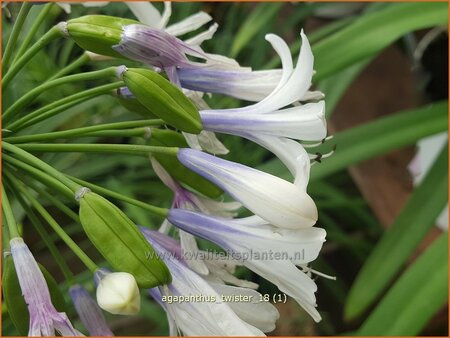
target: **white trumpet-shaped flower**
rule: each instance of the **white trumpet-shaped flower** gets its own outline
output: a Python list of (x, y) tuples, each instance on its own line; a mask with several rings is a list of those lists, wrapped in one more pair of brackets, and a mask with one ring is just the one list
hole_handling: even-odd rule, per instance
[(278, 228), (263, 222), (257, 218), (229, 220), (180, 209), (170, 209), (168, 216), (169, 221), (179, 228), (195, 235), (213, 242), (225, 249), (233, 257), (242, 261), (242, 264), (269, 281), (273, 283), (283, 292), (292, 297), (318, 322), (321, 318), (316, 308), (315, 294), (317, 287), (313, 280), (295, 266), (304, 265), (316, 259), (324, 241), (326, 233), (324, 229), (314, 227), (294, 230)]
[[(283, 67), (278, 83), (271, 93), (258, 103), (241, 108), (212, 110), (205, 109), (200, 111), (201, 120), (205, 130), (241, 136), (257, 143), (274, 153), (288, 167), (298, 183), (297, 175), (304, 170), (304, 157), (308, 155), (301, 145), (292, 140), (313, 141), (325, 139), (327, 132), (325, 114), (325, 105), (324, 101), (302, 104), (297, 103), (311, 96), (312, 92), (308, 92), (313, 74), (313, 55), (306, 36), (301, 32), (302, 44), (297, 64), (295, 68), (287, 45), (282, 39), (270, 33), (266, 38), (280, 55)], [(285, 107), (292, 104), (295, 104), (291, 107)]]
[(96, 296), (98, 305), (104, 310), (113, 314), (131, 315), (139, 312), (140, 308), (140, 295), (137, 283), (133, 275), (125, 272), (120, 272), (106, 273), (101, 269), (96, 272), (96, 278), (98, 281)]
[[(172, 284), (155, 288), (149, 290), (150, 294), (164, 307), (167, 313), (171, 329), (171, 335), (175, 335), (179, 331), (188, 336), (264, 336), (264, 332), (272, 331), (275, 327), (275, 322), (279, 317), (278, 311), (268, 302), (259, 302), (260, 294), (253, 290), (206, 282), (206, 280), (194, 272), (174, 253), (179, 252), (176, 241), (170, 238), (147, 229), (142, 229), (143, 234), (165, 262), (172, 274)], [(242, 295), (254, 296), (254, 302), (236, 301)], [(235, 301), (226, 301), (231, 298)]]
[(277, 177), (249, 167), (215, 157), (199, 151), (190, 149), (179, 149), (178, 158), (185, 166), (219, 186), (227, 192), (236, 200), (240, 202), (251, 211), (277, 227), (295, 229), (311, 227), (316, 223), (318, 217), (316, 205), (305, 189), (308, 177), (297, 177), (300, 183), (296, 185)]
[[(260, 101), (264, 99), (273, 92), (275, 88), (285, 85), (286, 80), (294, 76), (297, 80), (297, 85), (306, 84), (308, 89), (311, 85), (312, 67), (312, 63), (310, 63), (310, 53), (305, 53), (310, 48), (306, 40), (303, 47), (304, 53), (300, 52), (300, 56), (296, 68), (296, 73), (294, 73), (293, 62), (289, 48), (281, 38), (273, 34), (268, 34), (265, 39), (270, 42), (275, 50), (280, 56), (282, 63), (282, 69), (276, 69), (257, 71), (253, 71), (249, 68), (225, 69), (220, 69), (216, 67), (201, 68), (197, 67), (186, 68), (182, 67), (177, 70), (181, 85), (187, 89), (203, 92), (224, 94), (248, 101)], [(318, 91), (304, 91), (301, 87), (293, 101), (298, 101), (319, 100), (324, 98), (323, 94)], [(305, 71), (310, 66), (310, 71), (299, 72), (299, 67), (306, 67)], [(303, 41), (306, 37), (302, 35)]]

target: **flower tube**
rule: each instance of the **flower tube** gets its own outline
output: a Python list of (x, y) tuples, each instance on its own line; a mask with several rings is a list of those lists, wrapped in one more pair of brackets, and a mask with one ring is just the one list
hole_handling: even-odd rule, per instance
[(82, 286), (78, 284), (70, 287), (69, 292), (77, 313), (81, 321), (88, 331), (90, 335), (95, 336), (114, 336), (114, 335), (108, 326), (104, 317), (99, 307), (95, 301), (90, 295), (88, 291)]
[(313, 226), (318, 219), (317, 210), (314, 202), (304, 189), (280, 178), (246, 166), (212, 156), (193, 149), (179, 149), (178, 158), (185, 166), (216, 184), (227, 192), (236, 200), (240, 202), (251, 211), (275, 226), (292, 229), (307, 228)]
[(54, 336), (58, 333), (64, 336), (82, 336), (82, 334), (73, 327), (66, 314), (56, 310), (51, 301), (49, 290), (44, 277), (38, 265), (29, 249), (22, 238), (17, 237), (10, 240), (11, 253), (21, 289), (30, 314), (29, 336)]

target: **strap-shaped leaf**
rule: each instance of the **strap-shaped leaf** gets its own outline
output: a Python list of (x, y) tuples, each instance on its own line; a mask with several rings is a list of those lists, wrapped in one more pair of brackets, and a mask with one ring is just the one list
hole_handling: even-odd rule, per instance
[(448, 172), (448, 147), (445, 147), (424, 180), (414, 192), (390, 229), (386, 232), (366, 261), (350, 291), (345, 308), (345, 315), (347, 319), (353, 319), (369, 307), (380, 295), (405, 263), (414, 250), (430, 229), (447, 202)]
[[(431, 104), (426, 107), (399, 113), (364, 124), (344, 131), (336, 134), (332, 140), (327, 143), (336, 144), (336, 151), (331, 157), (326, 159), (321, 163), (314, 166), (311, 172), (311, 180), (322, 178), (349, 166), (371, 158), (405, 146), (413, 143), (424, 137), (447, 130), (448, 113), (448, 101)], [(327, 152), (327, 144), (318, 149)]]
[(143, 288), (151, 288), (159, 285), (171, 283), (171, 276), (169, 270), (162, 260), (158, 257), (154, 250), (144, 237), (136, 226), (122, 211), (113, 204), (99, 195), (92, 192), (87, 192), (80, 200), (80, 209), (79, 211), (80, 221), (86, 233), (93, 244), (116, 271), (123, 272), (127, 272), (134, 275), (139, 286)]
[(414, 336), (419, 334), (434, 314), (444, 306), (448, 299), (448, 242), (447, 233), (443, 233), (417, 260), (399, 279), (363, 324), (356, 335), (375, 336), (381, 335), (386, 336)]
[(318, 72), (314, 77), (314, 81), (319, 81), (341, 70), (350, 65), (377, 53), (408, 32), (438, 25), (445, 25), (448, 21), (448, 4), (444, 2), (416, 2), (412, 3), (400, 3), (394, 4), (382, 10), (366, 14), (347, 27), (316, 44), (313, 48), (313, 53), (315, 57), (315, 68)]
[(234, 57), (239, 54), (239, 53), (252, 38), (263, 28), (267, 25), (267, 23), (273, 20), (280, 9), (283, 3), (261, 3), (263, 4), (258, 4), (257, 8), (250, 14), (236, 34), (231, 47), (231, 56)]
[[(3, 269), (2, 282), (3, 296), (10, 318), (20, 335), (27, 336), (29, 328), (29, 313), (24, 299), (22, 293), (16, 272), (12, 256), (10, 255), (3, 260)], [(66, 312), (66, 303), (58, 285), (52, 276), (43, 266), (39, 264), (41, 270), (47, 283), (49, 289), (52, 302), (56, 309), (60, 312)]]

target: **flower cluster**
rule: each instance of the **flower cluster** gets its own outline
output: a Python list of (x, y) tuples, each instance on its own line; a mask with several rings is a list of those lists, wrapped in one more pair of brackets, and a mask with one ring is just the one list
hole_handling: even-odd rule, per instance
[[(140, 68), (132, 68), (125, 65), (91, 73), (80, 79), (115, 76), (120, 80), (113, 84), (118, 91), (119, 102), (153, 117), (151, 127), (130, 121), (130, 127), (143, 126), (146, 145), (64, 144), (61, 148), (82, 151), (122, 151), (148, 155), (154, 171), (174, 195), (171, 207), (167, 209), (124, 198), (165, 219), (157, 231), (138, 226), (113, 204), (103, 197), (109, 191), (66, 176), (28, 152), (45, 149), (45, 144), (28, 144), (19, 136), (7, 139), (5, 160), (15, 169), (7, 173), (8, 181), (24, 194), (29, 203), (42, 215), (93, 274), (96, 287), (96, 302), (84, 286), (71, 284), (70, 297), (83, 324), (91, 335), (112, 336), (101, 309), (113, 314), (134, 315), (140, 311), (140, 288), (145, 290), (166, 310), (171, 335), (208, 336), (261, 336), (275, 329), (279, 314), (275, 306), (267, 302), (257, 290), (259, 284), (235, 276), (236, 266), (243, 266), (277, 286), (280, 291), (292, 298), (317, 322), (321, 319), (316, 302), (317, 287), (311, 276), (312, 270), (308, 265), (318, 257), (326, 236), (325, 230), (317, 227), (318, 211), (307, 190), (311, 166), (317, 155), (310, 155), (305, 148), (308, 142), (322, 142), (327, 134), (323, 93), (310, 90), (313, 73), (314, 58), (306, 35), (301, 31), (301, 49), (295, 66), (287, 42), (272, 33), (265, 37), (282, 60), (282, 69), (260, 71), (245, 67), (225, 56), (208, 53), (200, 47), (202, 42), (212, 38), (218, 27), (215, 23), (208, 30), (183, 41), (178, 37), (198, 29), (213, 18), (201, 11), (176, 24), (168, 25), (172, 6), (168, 2), (162, 15), (149, 3), (128, 3), (139, 21), (103, 16), (86, 16), (56, 25), (55, 34), (71, 39), (88, 52), (90, 60), (102, 60), (106, 57), (137, 61), (146, 65)], [(29, 335), (79, 335), (64, 312), (55, 309), (44, 277), (32, 255), (15, 229), (10, 212), (6, 209), (11, 238), (11, 250), (18, 279), (30, 314)], [(30, 172), (74, 197), (79, 206), (79, 215), (72, 217), (80, 223), (88, 238), (107, 262), (108, 269), (96, 266), (26, 189), (29, 188), (15, 178), (17, 168)], [(229, 152), (214, 133), (235, 135), (256, 143), (273, 153), (288, 169), (294, 178), (291, 182), (254, 168), (217, 157)], [(211, 109), (203, 99), (203, 94), (220, 94), (254, 102), (246, 106), (232, 109)], [(4, 114), (13, 134), (23, 126), (42, 118), (36, 113), (34, 118), (11, 121), (15, 112), (31, 103), (32, 97), (22, 99)], [(197, 242), (198, 238), (214, 243), (227, 253), (211, 255)], [(253, 215), (238, 218), (241, 209), (245, 208)], [(227, 202), (217, 199), (224, 193), (234, 201)], [(47, 87), (65, 82), (63, 77), (56, 82), (49, 81)], [(45, 111), (58, 114), (59, 104)], [(103, 131), (91, 125), (85, 133)], [(64, 103), (80, 103), (80, 97)], [(106, 134), (117, 127), (110, 124)], [(109, 193), (114, 198), (122, 198), (120, 194)], [(7, 81), (16, 74), (14, 68)]]

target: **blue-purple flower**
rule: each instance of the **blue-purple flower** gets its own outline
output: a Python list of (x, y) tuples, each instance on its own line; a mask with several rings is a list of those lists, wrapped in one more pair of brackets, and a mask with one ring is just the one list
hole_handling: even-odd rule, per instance
[(63, 336), (82, 336), (82, 334), (73, 327), (69, 319), (65, 313), (57, 311), (51, 301), (49, 290), (44, 277), (38, 265), (29, 249), (22, 238), (17, 237), (10, 240), (10, 244), (12, 257), (23, 296), (27, 305), (30, 316), (29, 331), (28, 336), (55, 336), (57, 333)]

